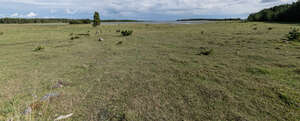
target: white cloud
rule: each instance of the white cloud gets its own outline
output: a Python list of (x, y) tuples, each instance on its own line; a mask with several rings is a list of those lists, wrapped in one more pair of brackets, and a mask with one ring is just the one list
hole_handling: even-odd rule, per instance
[[(23, 7), (17, 9), (28, 9), (26, 10), (31, 11), (33, 6), (39, 12), (41, 9), (46, 10), (50, 13), (60, 14), (63, 10), (65, 15), (74, 15), (80, 13), (90, 13), (94, 11), (100, 11), (101, 15), (115, 17), (126, 16), (130, 17), (135, 16), (143, 18), (146, 14), (155, 18), (160, 18), (162, 17), (157, 15), (187, 16), (216, 15), (230, 15), (234, 16), (244, 14), (242, 15), (246, 15), (250, 13), (255, 12), (266, 7), (269, 7), (280, 4), (292, 2), (296, 0), (83, 0), (21, 0), (0, 0), (0, 8), (6, 4), (10, 3), (10, 5), (18, 4), (22, 4)], [(14, 6), (10, 6), (10, 8), (15, 8)], [(35, 12), (33, 15), (32, 17), (36, 16)], [(38, 15), (41, 16), (41, 14)]]
[(38, 16), (37, 15), (37, 14), (33, 12), (29, 12), (31, 13), (25, 14), (14, 13), (6, 17), (19, 18), (30, 18)]
[(77, 10), (73, 10), (68, 8), (65, 10), (67, 14), (74, 14), (78, 11)]
[(33, 12), (31, 12), (27, 14), (26, 17), (30, 17), (30, 18), (38, 16), (37, 15), (37, 14)]
[(14, 13), (11, 15), (9, 16), (14, 18), (15, 17), (19, 17), (19, 14), (18, 13)]

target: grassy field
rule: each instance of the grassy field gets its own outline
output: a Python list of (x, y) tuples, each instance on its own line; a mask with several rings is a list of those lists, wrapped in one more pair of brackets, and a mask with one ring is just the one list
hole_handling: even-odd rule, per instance
[[(218, 22), (214, 23), (185, 25), (159, 24), (137, 24), (107, 25), (101, 26), (102, 33), (98, 36), (94, 34), (101, 28), (94, 28), (90, 25), (0, 25), (0, 32), (4, 32), (0, 37), (0, 120), (52, 121), (61, 115), (74, 114), (66, 121), (91, 121), (114, 120), (143, 121), (203, 121), (207, 120), (216, 121), (264, 121), (286, 120), (295, 121), (300, 119), (300, 43), (294, 42), (287, 43), (282, 41), (286, 33), (293, 27), (300, 27), (296, 24), (250, 23), (228, 22)], [(135, 31), (132, 36), (124, 37), (117, 31), (126, 29)], [(80, 38), (71, 40), (70, 34), (85, 34), (89, 32), (91, 36), (80, 36)], [(59, 94), (46, 101), (39, 100), (48, 94)], [(26, 115), (22, 113), (30, 106), (33, 111)], [(105, 40), (101, 42), (97, 41), (100, 36)]]

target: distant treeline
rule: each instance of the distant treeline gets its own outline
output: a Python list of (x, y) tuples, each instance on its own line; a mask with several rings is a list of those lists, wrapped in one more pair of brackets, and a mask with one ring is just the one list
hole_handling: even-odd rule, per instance
[(1, 24), (19, 24), (36, 23), (65, 23), (76, 24), (74, 23), (79, 24), (88, 24), (92, 21), (88, 19), (71, 19), (55, 18), (1, 18), (0, 21)]
[[(37, 23), (61, 23), (78, 24), (89, 24), (94, 20), (86, 19), (72, 19), (56, 18), (0, 18), (0, 24), (20, 24)], [(132, 20), (101, 20), (101, 22), (140, 22), (142, 21)]]
[(298, 1), (291, 4), (288, 4), (276, 6), (268, 9), (265, 9), (257, 13), (250, 14), (248, 18), (249, 21), (271, 21), (288, 22), (300, 22), (300, 1), (298, 0)]
[(176, 21), (238, 21), (242, 19), (239, 18), (231, 18), (219, 19), (215, 19), (201, 18), (198, 18), (194, 19), (180, 19)]

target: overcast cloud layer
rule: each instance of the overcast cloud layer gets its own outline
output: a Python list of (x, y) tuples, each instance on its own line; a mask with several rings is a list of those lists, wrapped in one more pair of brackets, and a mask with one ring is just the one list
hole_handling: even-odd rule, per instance
[(26, 17), (30, 18), (34, 17), (43, 18), (52, 18), (56, 17), (63, 18), (91, 18), (94, 11), (99, 11), (102, 18), (107, 19), (130, 19), (153, 20), (175, 20), (181, 18), (221, 18), (238, 17), (245, 18), (251, 13), (258, 11), (264, 8), (286, 3), (290, 3), (296, 0), (0, 0), (0, 17)]

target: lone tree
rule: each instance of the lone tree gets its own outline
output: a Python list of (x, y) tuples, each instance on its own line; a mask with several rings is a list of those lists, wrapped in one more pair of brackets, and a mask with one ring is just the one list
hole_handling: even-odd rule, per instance
[(94, 13), (94, 17), (93, 26), (95, 27), (100, 25), (100, 16), (98, 12), (96, 12)]

